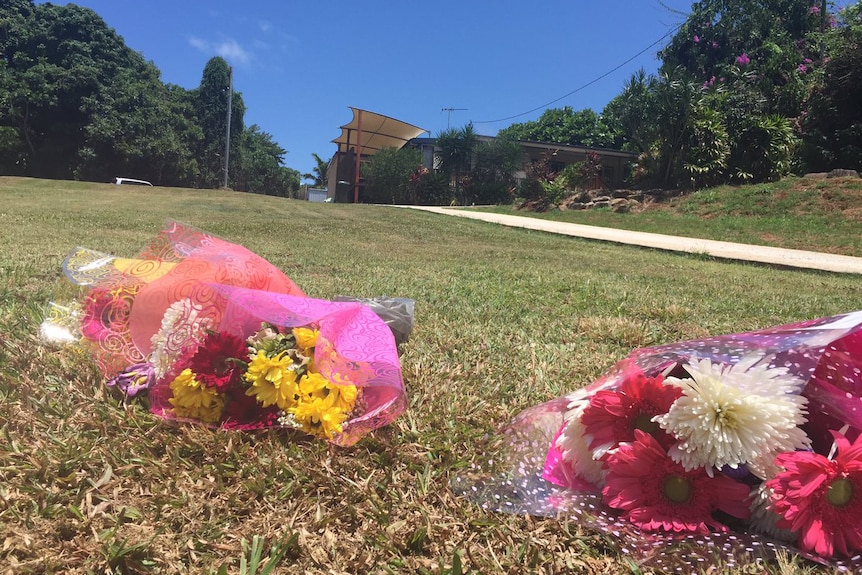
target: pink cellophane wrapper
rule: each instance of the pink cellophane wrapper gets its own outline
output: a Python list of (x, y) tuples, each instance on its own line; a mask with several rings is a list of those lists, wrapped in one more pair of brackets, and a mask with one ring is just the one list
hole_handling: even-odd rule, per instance
[[(706, 568), (710, 561), (719, 558), (733, 565), (775, 555), (778, 551), (797, 553), (812, 560), (854, 573), (862, 573), (862, 556), (826, 559), (807, 554), (790, 545), (741, 528), (731, 532), (700, 535), (643, 532), (620, 518), (619, 513), (603, 504), (600, 490), (577, 475), (555, 446), (557, 436), (561, 433), (571, 398), (567, 395), (526, 410), (518, 416), (496, 436), (489, 439), (484, 459), (475, 463), (470, 471), (452, 480), (454, 491), (489, 510), (552, 517), (567, 517), (616, 537), (620, 550), (645, 566), (669, 572), (692, 572)], [(627, 374), (640, 371), (651, 378), (672, 365), (699, 358), (731, 366), (754, 353), (768, 360), (770, 367), (785, 367), (802, 381), (799, 392), (808, 399), (808, 421), (802, 427), (811, 440), (813, 451), (827, 456), (834, 441), (828, 430), (842, 430), (851, 442), (862, 432), (862, 311), (796, 323), (756, 331), (638, 349), (577, 394), (585, 398), (599, 391), (619, 389)]]
[(63, 266), (65, 274), (74, 283), (90, 287), (82, 324), (83, 343), (93, 356), (106, 378), (112, 377), (130, 365), (143, 362), (152, 349), (151, 339), (158, 331), (163, 317), (170, 304), (193, 295), (196, 302), (203, 308), (201, 313), (217, 325), (226, 302), (213, 286), (220, 285), (245, 287), (298, 296), (305, 295), (284, 273), (264, 259), (243, 247), (182, 224), (172, 222), (135, 259), (124, 259), (80, 248), (67, 258)]
[[(171, 223), (135, 259), (125, 259), (80, 248), (64, 261), (64, 272), (73, 283), (89, 287), (81, 324), (82, 343), (91, 353), (108, 380), (132, 366), (144, 364), (153, 350), (152, 337), (159, 332), (167, 309), (180, 300), (187, 302), (210, 331), (226, 331), (243, 338), (253, 335), (264, 322), (283, 328), (313, 326), (321, 330), (314, 358), (321, 374), (335, 384), (352, 384), (362, 389), (362, 409), (343, 425), (344, 431), (331, 440), (338, 445), (350, 445), (372, 429), (388, 424), (404, 410), (406, 402), (397, 349), (391, 330), (371, 309), (359, 303), (341, 303), (309, 298), (278, 268), (241, 246), (178, 223)], [(170, 382), (165, 377), (150, 390), (151, 409), (155, 414), (172, 419)], [(160, 353), (174, 362), (194, 342), (192, 334), (180, 330), (169, 334)]]
[[(215, 331), (226, 332), (245, 338), (254, 334), (264, 322), (284, 328), (317, 325), (320, 332), (314, 358), (315, 363), (321, 374), (335, 384), (353, 384), (362, 389), (363, 411), (345, 423), (343, 433), (336, 435), (332, 442), (344, 446), (351, 445), (371, 430), (388, 424), (404, 411), (407, 403), (394, 336), (388, 326), (369, 308), (358, 303), (344, 303), (243, 288), (219, 285), (207, 286), (226, 303)], [(172, 394), (168, 380), (162, 380), (150, 392), (151, 408), (153, 412), (167, 418), (174, 418), (169, 399)]]

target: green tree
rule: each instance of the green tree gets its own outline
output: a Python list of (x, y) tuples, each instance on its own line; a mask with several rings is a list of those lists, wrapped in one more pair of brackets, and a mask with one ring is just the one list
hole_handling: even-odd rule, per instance
[(311, 153), (315, 161), (315, 165), (311, 173), (302, 174), (302, 178), (313, 180), (313, 186), (318, 188), (327, 186), (327, 174), (329, 166), (329, 161), (323, 160), (320, 156), (315, 153)]
[(552, 143), (576, 146), (616, 148), (621, 144), (619, 135), (603, 118), (591, 109), (585, 109), (575, 112), (570, 106), (562, 108), (546, 110), (538, 120), (514, 124), (499, 131), (498, 136), (513, 140)]
[(420, 205), (433, 205), (440, 206), (451, 205), (454, 200), (448, 178), (445, 174), (431, 170), (423, 166), (419, 166), (410, 176), (410, 185), (409, 183), (410, 196), (415, 204)]
[(654, 79), (648, 76), (642, 68), (630, 77), (621, 93), (608, 103), (602, 113), (602, 117), (611, 125), (613, 130), (619, 134), (620, 147), (627, 150), (642, 153), (648, 152), (657, 138), (657, 126), (652, 115), (654, 95)]
[(91, 112), (82, 106), (83, 100), (97, 94), (102, 86), (110, 84), (122, 70), (143, 62), (141, 56), (127, 48), (120, 37), (91, 10), (74, 5), (56, 6), (49, 4), (35, 5), (17, 0), (0, 7), (0, 51), (2, 57), (0, 126), (16, 130), (20, 144), (11, 146), (17, 153), (16, 165), (22, 173), (41, 177), (72, 178), (79, 163), (78, 151), (83, 148)]
[(283, 197), (297, 197), (299, 188), (299, 173), (282, 165), (286, 151), (273, 140), (271, 135), (261, 130), (259, 126), (253, 125), (238, 135), (238, 152), (233, 180), (237, 190)]
[(416, 203), (416, 198), (412, 195), (411, 176), (422, 165), (421, 152), (413, 148), (406, 147), (400, 149), (386, 148), (379, 151), (366, 162), (361, 164), (362, 176), (364, 183), (362, 200), (369, 203), (400, 204), (407, 204)]
[(862, 66), (862, 2), (857, 2), (839, 12), (836, 26), (828, 30), (821, 39), (826, 58), (823, 68), (814, 75), (814, 82), (807, 101), (807, 110), (800, 123), (802, 140), (800, 157), (804, 168), (810, 171), (824, 171), (837, 168), (862, 170)]
[(693, 81), (683, 69), (678, 68), (671, 74), (663, 74), (651, 81), (651, 89), (653, 96), (649, 101), (651, 115), (655, 124), (654, 132), (656, 137), (645, 156), (647, 166), (651, 166), (653, 179), (661, 185), (675, 187), (689, 183), (684, 168), (690, 149), (695, 111), (705, 105), (700, 87)]
[[(230, 70), (224, 59), (214, 58), (206, 64), (199, 89), (190, 90), (162, 83), (158, 69), (133, 50), (91, 10), (72, 5), (58, 6), (48, 3), (36, 4), (31, 0), (7, 0), (0, 4), (0, 173), (40, 177), (109, 180), (118, 175), (142, 177), (162, 185), (213, 187), (222, 186)], [(230, 170), (238, 187), (264, 193), (297, 194), (299, 173), (282, 165), (284, 152), (260, 127), (243, 130), (244, 105), (240, 94), (232, 94)]]
[(728, 83), (732, 84), (740, 69), (755, 73), (745, 81), (754, 83), (767, 102), (767, 114), (777, 113), (791, 118), (799, 114), (805, 93), (805, 77), (799, 73), (799, 66), (817, 57), (817, 46), (811, 42), (811, 34), (821, 28), (822, 16), (816, 3), (811, 0), (702, 0), (693, 4), (690, 14), (666, 48), (661, 51), (662, 73), (669, 74), (680, 67), (688, 71), (695, 81), (707, 84)]
[(704, 106), (695, 108), (689, 135), (689, 141), (686, 146), (688, 153), (683, 164), (684, 173), (689, 176), (691, 184), (695, 187), (701, 187), (721, 183), (725, 177), (730, 153), (730, 145), (728, 133), (721, 115), (717, 110)]
[(194, 185), (197, 169), (197, 164), (192, 152), (201, 138), (200, 133), (185, 115), (190, 110), (182, 104), (188, 100), (178, 87), (169, 88), (160, 82), (158, 70), (152, 65), (142, 61), (134, 67), (120, 69), (113, 83), (101, 85), (94, 95), (82, 98), (82, 108), (88, 113), (89, 121), (84, 127), (85, 139), (78, 153), (79, 162), (74, 175), (81, 179), (107, 181), (120, 174), (144, 178), (161, 185)]
[(453, 194), (457, 202), (463, 205), (468, 203), (469, 188), (470, 184), (469, 173), (472, 167), (474, 150), (479, 140), (471, 122), (460, 129), (451, 128), (439, 133), (436, 139), (436, 144), (439, 149), (436, 159), (438, 163), (438, 169), (449, 178), (450, 185), (453, 189)]
[[(226, 60), (220, 57), (213, 57), (205, 65), (200, 85), (196, 92), (196, 109), (198, 121), (203, 134), (198, 156), (201, 174), (200, 183), (201, 187), (216, 188), (221, 187), (225, 181), (223, 176), (227, 133), (227, 117), (228, 101), (231, 100), (231, 144), (229, 152), (232, 156), (237, 150), (239, 138), (233, 138), (243, 133), (245, 106), (239, 93), (234, 92), (229, 99), (231, 80), (231, 70)], [(229, 173), (232, 172), (233, 162), (229, 163)]]
[(524, 156), (523, 149), (519, 143), (502, 138), (498, 138), (488, 142), (479, 142), (474, 149), (475, 162), (471, 174), (471, 185), (465, 203), (476, 204), (492, 204), (511, 203), (516, 186), (515, 173), (523, 168)]

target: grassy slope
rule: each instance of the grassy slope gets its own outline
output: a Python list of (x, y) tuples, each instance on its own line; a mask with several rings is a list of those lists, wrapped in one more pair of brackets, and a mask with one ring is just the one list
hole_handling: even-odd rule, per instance
[[(575, 523), (487, 513), (448, 492), (449, 477), (481, 458), (481, 440), (521, 410), (584, 385), (635, 347), (751, 329), (852, 310), (862, 301), (862, 281), (857, 277), (728, 263), (510, 229), (437, 215), (371, 206), (316, 204), (230, 192), (118, 187), (110, 185), (0, 178), (0, 515), (0, 559), (19, 573), (142, 573), (211, 572), (222, 564), (237, 569), (242, 539), (289, 537), (287, 559), (277, 572), (342, 573), (383, 572), (449, 573), (456, 553), (467, 572), (523, 572), (633, 573), (629, 560), (617, 555), (608, 537), (582, 531)], [(411, 406), (399, 420), (346, 450), (299, 440), (285, 432), (219, 433), (191, 426), (173, 427), (155, 419), (139, 404), (124, 405), (108, 394), (90, 361), (74, 349), (47, 349), (35, 338), (44, 302), (72, 295), (61, 281), (61, 259), (76, 244), (120, 255), (134, 255), (168, 219), (180, 219), (250, 248), (286, 271), (307, 293), (316, 297), (394, 295), (417, 299), (415, 332), (402, 351), (402, 366)], [(772, 565), (768, 572), (800, 573), (799, 568)]]
[[(649, 204), (645, 210), (624, 214), (613, 213), (606, 209), (582, 211), (552, 211), (540, 214), (522, 211), (516, 214), (576, 223), (769, 246), (817, 251), (862, 257), (862, 178), (823, 179), (789, 178), (776, 183), (745, 186), (725, 186), (700, 191), (660, 203)], [(486, 209), (503, 213), (512, 213), (511, 207), (505, 206)]]

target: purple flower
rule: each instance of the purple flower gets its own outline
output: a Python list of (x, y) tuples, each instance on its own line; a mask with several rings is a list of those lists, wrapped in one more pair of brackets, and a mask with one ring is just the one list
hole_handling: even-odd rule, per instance
[(713, 49), (717, 49), (719, 46), (719, 44), (715, 41), (713, 41), (711, 46), (712, 46)]
[(693, 38), (694, 43), (699, 43), (700, 41), (700, 39), (698, 35), (694, 35)]
[(154, 385), (156, 380), (154, 368), (148, 363), (138, 363), (130, 366), (108, 381), (106, 385), (109, 387), (116, 387), (122, 391), (127, 397), (134, 397), (140, 392), (148, 390)]
[(808, 11), (808, 14), (813, 15), (821, 14), (820, 13), (820, 7), (816, 6), (811, 6)]
[(750, 63), (750, 59), (747, 54), (748, 53), (742, 53), (741, 55), (737, 56), (736, 61), (737, 65), (744, 66)]
[(799, 73), (803, 74), (807, 72), (808, 70), (807, 66), (804, 64), (800, 63), (797, 68), (799, 72)]

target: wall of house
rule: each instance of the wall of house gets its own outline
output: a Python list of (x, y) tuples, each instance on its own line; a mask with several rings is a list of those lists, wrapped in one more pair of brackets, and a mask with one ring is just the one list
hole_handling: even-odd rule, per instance
[[(602, 179), (604, 184), (609, 187), (621, 186), (628, 169), (628, 165), (636, 160), (636, 155), (613, 151), (604, 151), (596, 149), (588, 151), (594, 151), (600, 156), (602, 164)], [(545, 154), (549, 154), (553, 167), (557, 170), (561, 170), (572, 164), (586, 161), (588, 150), (583, 148), (578, 149), (564, 148), (535, 147), (524, 144), (528, 162), (538, 161)]]
[[(567, 166), (576, 163), (585, 161), (589, 151), (598, 153), (601, 158), (603, 169), (602, 178), (604, 185), (612, 188), (621, 186), (628, 169), (628, 165), (636, 160), (636, 154), (615, 150), (589, 149), (591, 148), (528, 142), (521, 142), (525, 155), (525, 168), (530, 162), (537, 161), (545, 154), (550, 154), (557, 169), (561, 170)], [(420, 150), (424, 167), (435, 170), (435, 140), (431, 138), (416, 138), (408, 144)], [(514, 174), (517, 179), (522, 179), (527, 176), (523, 170)], [(494, 137), (486, 136), (479, 136), (480, 141), (493, 141)]]

